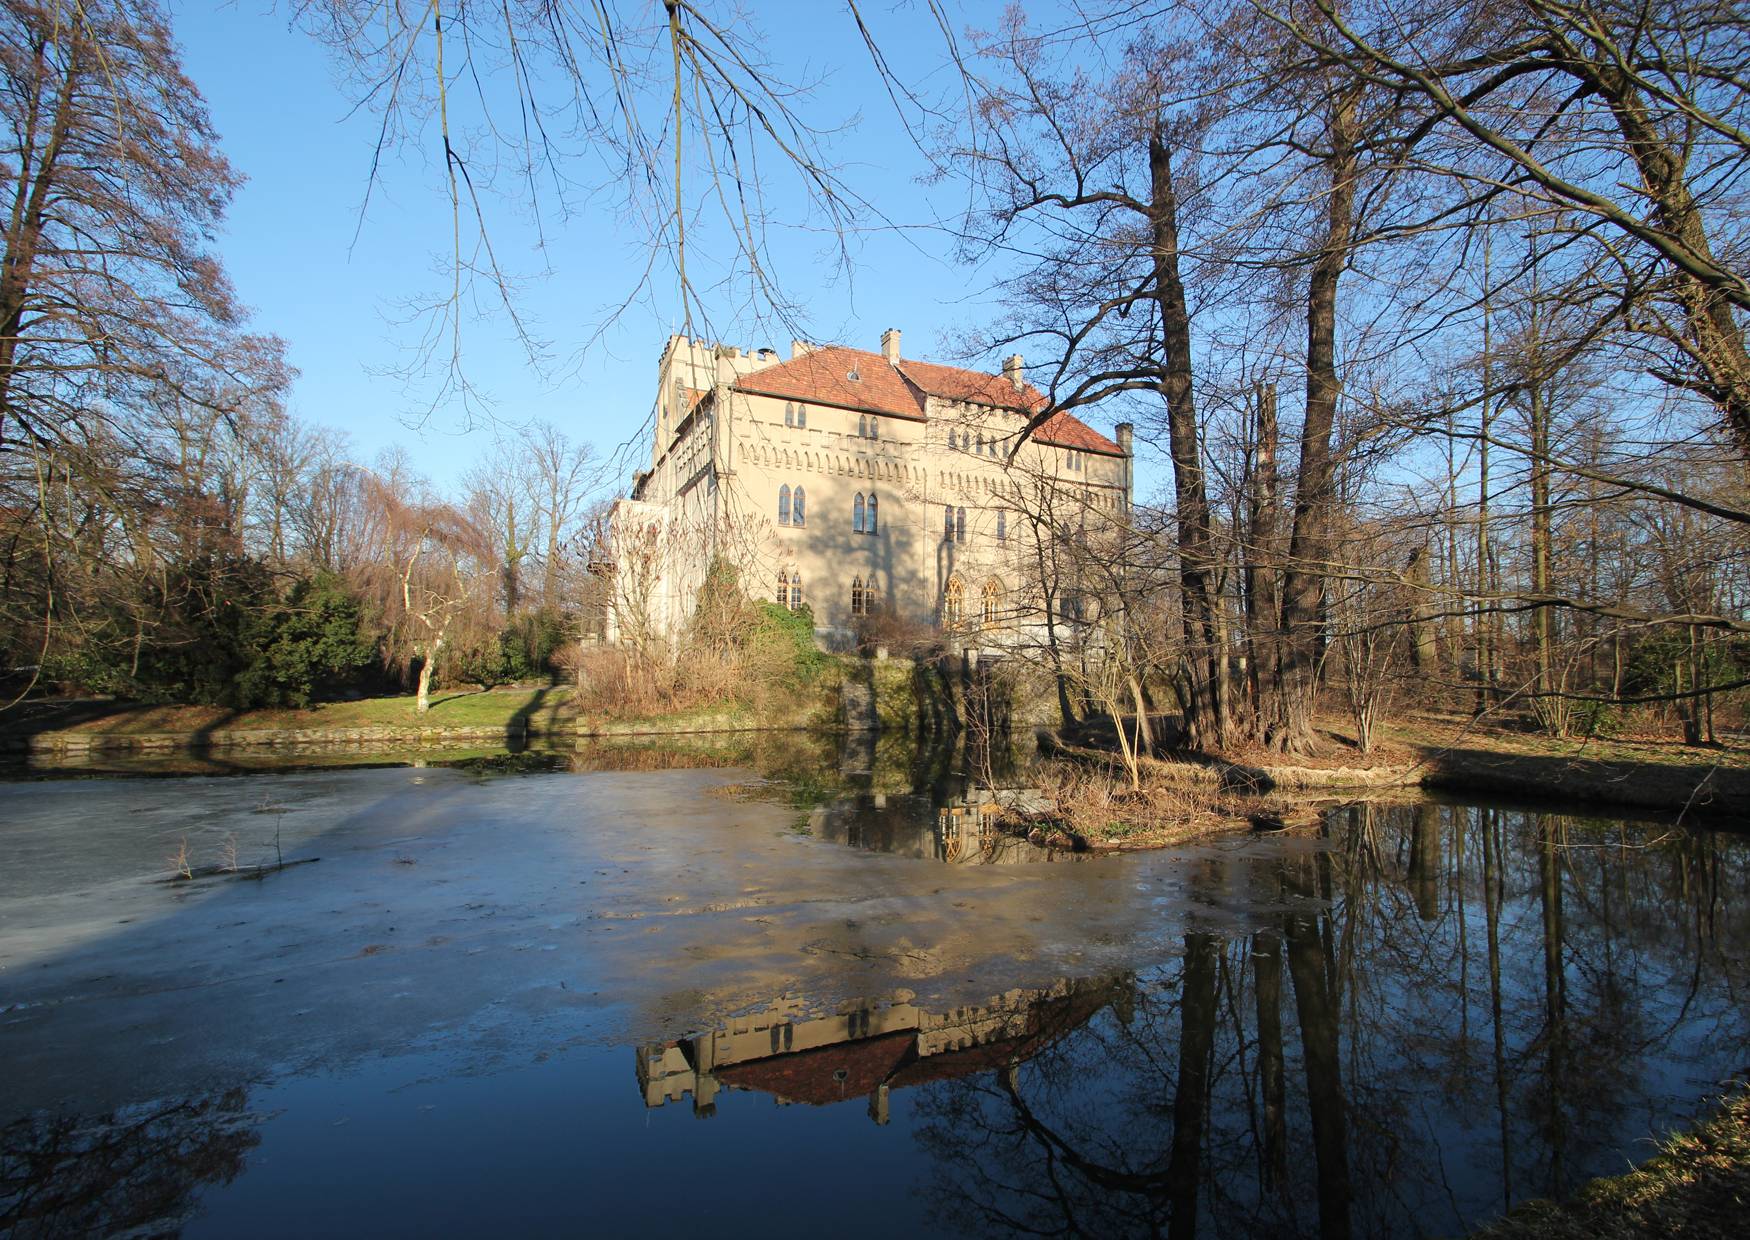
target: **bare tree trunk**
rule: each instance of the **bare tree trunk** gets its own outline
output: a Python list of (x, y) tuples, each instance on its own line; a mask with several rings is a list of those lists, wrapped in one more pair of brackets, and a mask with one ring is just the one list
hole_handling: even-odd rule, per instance
[(423, 714), (430, 710), (430, 693), (436, 662), (444, 643), (444, 638), (441, 634), (433, 642), (422, 664), (417, 684), (416, 713)]
[(1277, 463), (1278, 442), (1277, 399), (1274, 385), (1260, 385), (1255, 393), (1254, 426), (1249, 486), (1245, 580), (1249, 677), (1254, 723), (1261, 737), (1266, 722), (1274, 717), (1274, 688), (1277, 676), (1278, 642), (1277, 628), (1281, 616), (1280, 567), (1278, 555), (1278, 486)]
[(1269, 742), (1281, 752), (1303, 752), (1315, 747), (1314, 719), (1320, 670), (1321, 626), (1326, 580), (1331, 559), (1336, 472), (1332, 441), (1340, 389), (1335, 350), (1337, 288), (1352, 248), (1357, 157), (1354, 132), (1357, 102), (1356, 88), (1347, 88), (1335, 97), (1327, 127), (1329, 149), (1323, 158), (1329, 180), (1324, 239), (1309, 279), (1307, 298), (1307, 387), (1293, 525), (1287, 566), (1283, 576), (1282, 651), (1278, 669), (1278, 718)]
[(1170, 453), (1174, 468), (1177, 537), (1181, 590), (1181, 620), (1189, 682), (1185, 698), (1184, 742), (1193, 749), (1224, 746), (1229, 742), (1230, 716), (1221, 638), (1217, 630), (1213, 584), (1214, 564), (1209, 512), (1194, 399), (1189, 314), (1179, 267), (1179, 241), (1170, 152), (1158, 125), (1149, 137), (1151, 185), (1150, 222), (1155, 296), (1162, 324), (1163, 370), (1161, 389), (1167, 405)]

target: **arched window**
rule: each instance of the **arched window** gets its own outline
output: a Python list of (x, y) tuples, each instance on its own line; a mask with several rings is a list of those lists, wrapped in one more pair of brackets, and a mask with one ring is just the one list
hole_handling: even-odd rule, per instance
[(788, 606), (788, 573), (781, 569), (778, 575), (775, 596), (776, 602), (781, 606)]
[[(967, 536), (966, 509), (962, 506), (956, 509), (954, 541), (964, 542)], [(798, 518), (798, 525), (801, 519)]]
[(979, 455), (983, 455), (986, 450), (986, 439), (983, 433), (981, 432), (977, 435), (976, 451)]
[(868, 437), (868, 418), (864, 415), (859, 415), (858, 434), (859, 437)]
[(778, 524), (783, 525), (788, 525), (792, 523), (792, 500), (790, 487), (786, 484), (780, 487), (778, 499)]
[(851, 588), (851, 611), (853, 615), (865, 615), (865, 602), (864, 583), (860, 576), (854, 578)]
[(944, 591), (943, 610), (944, 625), (951, 626), (959, 624), (962, 618), (964, 609), (964, 587), (958, 576), (949, 579)]
[(955, 525), (954, 520), (954, 507), (945, 505), (944, 512), (944, 540), (950, 542), (954, 540)]
[(793, 611), (801, 610), (804, 601), (801, 580), (799, 571), (793, 571), (790, 576), (789, 608)]
[(784, 409), (784, 424), (788, 427), (793, 427), (795, 424), (795, 409), (792, 403), (786, 402)]
[(858, 533), (863, 533), (865, 529), (865, 502), (863, 494), (859, 492), (855, 495), (853, 505), (853, 532)]
[(981, 618), (983, 626), (987, 628), (996, 627), (1001, 612), (1002, 590), (1000, 584), (993, 579), (984, 584), (981, 594)]
[(999, 509), (996, 515), (995, 536), (998, 541), (1002, 541), (1006, 540), (1006, 510)]
[(805, 523), (805, 492), (803, 487), (799, 485), (794, 488), (791, 513), (792, 517), (791, 524), (802, 527)]
[(871, 577), (865, 586), (864, 598), (865, 614), (870, 615), (877, 615), (880, 611), (880, 595), (875, 583), (875, 579)]
[(807, 424), (806, 417), (806, 406), (799, 404), (796, 407), (796, 413), (795, 424), (797, 428), (806, 428)]
[(866, 518), (864, 526), (864, 532), (870, 535), (875, 535), (878, 531), (878, 502), (876, 494), (872, 493), (868, 496), (866, 508)]
[(878, 418), (870, 417), (868, 421), (868, 426), (869, 438), (874, 439), (878, 439), (879, 435), (878, 422)]

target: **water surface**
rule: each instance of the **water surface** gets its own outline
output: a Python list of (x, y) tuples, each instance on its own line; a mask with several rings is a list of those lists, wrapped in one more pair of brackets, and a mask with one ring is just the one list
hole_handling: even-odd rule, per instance
[[(1449, 1235), (1647, 1156), (1652, 1137), (1689, 1122), (1747, 1061), (1745, 842), (1738, 836), (1492, 804), (1362, 804), (1329, 814), (1322, 829), (1112, 858), (1073, 859), (993, 836), (949, 756), (792, 738), (685, 752), (640, 748), (215, 778), (127, 776), (0, 784), (0, 1231), (37, 1234), (828, 1233), (1144, 1235), (1193, 1221), (1204, 1234)], [(200, 877), (164, 881), (180, 856)]]

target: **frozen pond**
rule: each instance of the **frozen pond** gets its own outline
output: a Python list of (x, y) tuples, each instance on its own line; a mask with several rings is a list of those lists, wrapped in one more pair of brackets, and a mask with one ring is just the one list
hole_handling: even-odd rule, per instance
[(1356, 806), (1329, 815), (1324, 830), (1075, 862), (982, 839), (929, 755), (844, 753), (794, 740), (686, 758), (641, 750), (468, 764), (295, 771), (227, 777), (128, 777), (0, 783), (0, 1232), (22, 1235), (603, 1234), (1148, 1234), (1194, 1218), (1204, 1234), (1449, 1235), (1648, 1155), (1650, 1138), (1693, 1117), (1748, 1060), (1746, 839), (1735, 835), (1457, 803)]

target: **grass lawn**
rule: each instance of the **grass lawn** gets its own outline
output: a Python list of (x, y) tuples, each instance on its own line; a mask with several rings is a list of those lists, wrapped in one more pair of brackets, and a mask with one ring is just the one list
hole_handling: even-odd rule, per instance
[(458, 689), (434, 691), (430, 710), (422, 716), (416, 710), (412, 694), (322, 704), (303, 710), (281, 709), (236, 710), (201, 706), (147, 706), (98, 701), (30, 703), (0, 717), (0, 733), (86, 732), (120, 734), (370, 727), (404, 725), (438, 728), (500, 727), (522, 718), (538, 730), (571, 718), (569, 686), (506, 687), (488, 691)]

